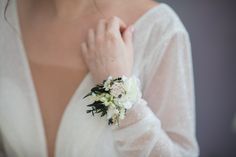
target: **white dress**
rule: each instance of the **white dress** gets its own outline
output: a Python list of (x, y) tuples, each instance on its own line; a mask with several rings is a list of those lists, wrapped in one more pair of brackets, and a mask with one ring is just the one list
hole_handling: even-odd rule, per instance
[[(139, 78), (142, 97), (138, 103), (133, 106), (129, 111), (126, 118), (121, 122), (122, 128), (118, 129), (108, 126), (104, 117), (90, 115), (86, 113), (88, 100), (82, 98), (94, 85), (90, 72), (86, 75), (78, 88), (77, 88), (65, 110), (60, 124), (56, 139), (55, 154), (56, 157), (195, 157), (199, 155), (199, 149), (195, 132), (195, 101), (191, 46), (188, 33), (182, 23), (178, 16), (170, 6), (162, 2), (161, 4), (150, 9), (137, 20), (134, 25), (135, 29), (133, 41), (135, 54), (134, 61), (133, 74)], [(42, 115), (41, 115), (28, 61), (26, 57), (19, 30), (18, 18), (15, 0), (11, 0), (7, 12), (8, 24), (3, 17), (3, 13), (5, 5), (5, 1), (1, 1), (0, 9), (1, 13), (0, 22), (0, 152), (0, 156), (15, 157), (47, 157), (47, 151), (45, 134), (42, 122)]]

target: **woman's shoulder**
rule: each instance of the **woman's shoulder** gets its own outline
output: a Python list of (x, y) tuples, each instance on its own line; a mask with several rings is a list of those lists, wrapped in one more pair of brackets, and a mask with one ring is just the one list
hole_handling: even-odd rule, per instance
[(155, 5), (144, 14), (136, 24), (137, 24), (140, 30), (146, 30), (150, 32), (148, 33), (144, 31), (144, 32), (150, 36), (154, 36), (158, 41), (165, 40), (165, 38), (169, 38), (175, 34), (180, 32), (188, 34), (188, 32), (181, 19), (177, 12), (168, 4), (163, 2), (161, 2), (156, 5)]
[(171, 6), (166, 3), (161, 2), (150, 9), (136, 22), (134, 26), (136, 27), (135, 30), (136, 34), (134, 34), (135, 38), (134, 42), (135, 42), (138, 49), (145, 49), (145, 52), (139, 54), (141, 54), (145, 53), (145, 56), (148, 56), (153, 55), (153, 52), (156, 53), (155, 49), (161, 49), (161, 47), (166, 45), (171, 39), (172, 38), (182, 36), (189, 36), (189, 34), (187, 30), (182, 21), (177, 13)]
[[(180, 17), (177, 13), (171, 6), (166, 3), (162, 2), (152, 8), (142, 17), (140, 19), (137, 23), (137, 34), (135, 40), (138, 44), (137, 45), (138, 48), (144, 48), (145, 50), (146, 51), (140, 54), (145, 54), (145, 56), (155, 56), (155, 53), (156, 55), (158, 49), (160, 50), (168, 44), (169, 42), (174, 41), (177, 41), (172, 39), (179, 38), (177, 39), (184, 38), (189, 38), (189, 34), (185, 26)], [(178, 40), (178, 43), (182, 41)], [(160, 53), (159, 50), (158, 53)], [(189, 42), (191, 41), (186, 41)]]
[(162, 36), (166, 36), (168, 38), (176, 34), (177, 33), (183, 33), (183, 32), (188, 34), (188, 32), (183, 22), (178, 14), (169, 4), (165, 3), (160, 3), (160, 7), (158, 11), (158, 8), (157, 11), (156, 15), (153, 15), (156, 17), (154, 21), (153, 28), (153, 30), (158, 29)]
[(157, 55), (157, 49), (163, 49), (164, 46), (172, 39), (177, 37), (188, 36), (189, 36), (189, 34), (182, 21), (177, 13), (171, 6), (166, 3), (162, 2), (156, 5), (155, 5), (150, 9), (134, 24), (135, 28), (134, 41), (136, 48), (137, 46), (137, 51), (141, 51), (137, 54), (139, 54), (143, 57), (147, 58), (150, 57), (153, 59), (156, 58), (152, 56), (159, 55), (160, 51)]
[(160, 62), (163, 55), (166, 51), (165, 50), (169, 45), (182, 44), (187, 44), (191, 42), (188, 40), (181, 40), (184, 39), (188, 39), (189, 34), (180, 17), (177, 13), (171, 6), (166, 3), (160, 3), (159, 5), (155, 6), (144, 15), (138, 22), (136, 26), (137, 30), (137, 34), (135, 36), (136, 50), (140, 56), (137, 62), (141, 63), (138, 67), (142, 65), (140, 73), (141, 77), (140, 76), (143, 87), (152, 74), (153, 70), (155, 70)]

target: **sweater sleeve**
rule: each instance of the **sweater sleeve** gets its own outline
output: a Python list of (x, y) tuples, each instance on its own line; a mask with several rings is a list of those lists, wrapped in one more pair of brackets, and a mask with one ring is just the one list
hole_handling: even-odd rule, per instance
[(192, 61), (190, 40), (187, 31), (175, 31), (165, 42), (165, 46), (162, 50), (162, 54), (158, 64), (151, 71), (149, 76), (146, 76), (148, 81), (146, 85), (142, 90), (142, 96), (139, 100), (127, 113), (125, 119), (120, 122), (120, 127), (111, 129), (113, 134), (115, 147), (120, 157), (155, 157), (159, 156), (168, 157), (197, 157), (199, 154), (199, 149), (195, 135), (195, 104), (194, 85)]

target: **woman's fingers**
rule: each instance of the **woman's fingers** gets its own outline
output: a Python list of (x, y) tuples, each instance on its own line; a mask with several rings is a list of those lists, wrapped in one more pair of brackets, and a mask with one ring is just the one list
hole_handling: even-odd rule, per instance
[(93, 75), (94, 79), (99, 81), (108, 75), (113, 75), (115, 76), (124, 74), (125, 75), (129, 75), (132, 68), (133, 62), (132, 37), (132, 33), (130, 29), (127, 30), (126, 25), (119, 17), (113, 17), (108, 20), (102, 19), (99, 21), (97, 26), (93, 29), (89, 29), (87, 33), (87, 38), (81, 45), (82, 56), (89, 69)]
[[(82, 43), (81, 42), (81, 47), (82, 55), (87, 62), (92, 59), (94, 60), (95, 58), (99, 60), (99, 58), (102, 60), (104, 54), (108, 55), (107, 54), (114, 51), (117, 52), (122, 52), (122, 46), (124, 46), (123, 42), (129, 50), (131, 50), (132, 44), (132, 34), (131, 29), (127, 29), (125, 24), (120, 18), (116, 17), (113, 17), (108, 20), (104, 19), (100, 19), (96, 28), (95, 29), (91, 28), (88, 30), (87, 35), (87, 40)], [(123, 33), (120, 32), (121, 29), (124, 29)], [(117, 54), (119, 53), (112, 53), (113, 55)], [(114, 43), (116, 44), (111, 44)], [(115, 48), (110, 48), (113, 47)], [(117, 50), (114, 49), (116, 48)]]
[(94, 29), (90, 28), (88, 32), (88, 42), (87, 40), (88, 44), (88, 48), (92, 50), (94, 48), (95, 38), (95, 34)]
[(132, 48), (133, 44), (132, 46), (133, 42), (132, 40), (133, 36), (134, 27), (132, 25), (130, 26), (124, 31), (123, 36), (124, 41), (126, 45), (130, 48)]
[(121, 34), (122, 34), (121, 31), (122, 33), (124, 29), (125, 31), (126, 25), (120, 18), (119, 18), (115, 16), (111, 17), (108, 21), (107, 26), (107, 31), (106, 29), (107, 35), (115, 35), (115, 37), (122, 37)]
[(82, 56), (85, 61), (86, 65), (87, 64), (88, 58), (88, 47), (86, 42), (82, 42), (80, 46)]
[(102, 19), (99, 20), (98, 25), (96, 31), (96, 36), (103, 37), (106, 30), (106, 20), (102, 18)]

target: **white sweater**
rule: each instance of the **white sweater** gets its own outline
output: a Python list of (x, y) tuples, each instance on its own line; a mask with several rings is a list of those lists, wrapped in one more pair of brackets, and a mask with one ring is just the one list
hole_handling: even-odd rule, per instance
[[(122, 129), (115, 129), (109, 126), (104, 118), (99, 116), (94, 117), (86, 113), (88, 101), (82, 98), (94, 85), (90, 72), (87, 74), (80, 85), (75, 92), (65, 110), (61, 121), (56, 140), (55, 153), (55, 157), (196, 157), (200, 154), (195, 132), (195, 102), (194, 83), (191, 48), (189, 35), (178, 16), (170, 6), (162, 2), (161, 4), (150, 9), (137, 20), (134, 25), (135, 28), (133, 41), (134, 45), (134, 61), (133, 74), (140, 78), (142, 97), (139, 102), (132, 107), (127, 113), (127, 117), (121, 122)], [(7, 12), (8, 23), (3, 19), (3, 14), (5, 3), (1, 0), (0, 11), (1, 11), (0, 24), (0, 155), (10, 157), (47, 157), (47, 153), (46, 140), (37, 98), (32, 80), (32, 78), (19, 30), (18, 17), (16, 7), (16, 0), (11, 0)]]

